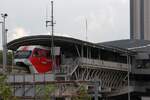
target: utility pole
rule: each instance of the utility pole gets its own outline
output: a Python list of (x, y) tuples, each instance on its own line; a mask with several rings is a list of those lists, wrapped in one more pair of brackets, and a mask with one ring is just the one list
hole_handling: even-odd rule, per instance
[[(0, 22), (2, 25), (2, 35), (3, 37), (3, 21), (0, 21)], [(4, 72), (2, 68), (1, 72)], [(4, 38), (2, 38), (2, 39), (3, 39)], [(2, 53), (3, 53), (3, 52), (2, 51)]]
[(128, 100), (130, 100), (130, 70), (131, 72), (130, 67), (131, 61), (130, 63), (131, 60), (129, 54), (127, 52), (127, 61), (128, 71), (127, 75), (128, 73), (128, 80), (127, 78), (128, 82)]
[(1, 15), (3, 19), (2, 26), (2, 39), (3, 53), (3, 72), (7, 71), (6, 70), (7, 60), (7, 31), (9, 30), (5, 29), (5, 20), (8, 15), (5, 13), (4, 14), (2, 13)]
[(52, 50), (51, 48), (52, 52), (51, 50), (52, 56), (53, 66), (53, 70), (55, 74), (55, 62), (54, 49), (54, 24), (53, 17), (54, 19), (53, 14), (53, 1), (51, 1), (51, 31), (52, 35), (51, 40), (52, 38), (51, 45)]
[[(54, 48), (54, 23), (55, 25), (54, 21), (53, 10), (53, 1), (51, 1), (51, 21), (47, 20), (46, 21), (46, 28), (49, 26), (51, 26), (51, 50), (52, 64), (52, 72), (54, 75), (54, 80), (55, 78), (55, 61)], [(50, 98), (53, 100), (55, 100), (55, 97)], [(47, 13), (47, 12), (46, 11), (46, 13)], [(49, 25), (49, 23), (50, 23), (50, 24)]]
[[(52, 70), (55, 75), (55, 62), (54, 49), (54, 23), (55, 25), (54, 21), (53, 10), (53, 1), (51, 1), (51, 21), (47, 20), (46, 21), (46, 28), (49, 26), (51, 26), (51, 50), (52, 64)], [(50, 23), (50, 24), (49, 25), (49, 23)]]

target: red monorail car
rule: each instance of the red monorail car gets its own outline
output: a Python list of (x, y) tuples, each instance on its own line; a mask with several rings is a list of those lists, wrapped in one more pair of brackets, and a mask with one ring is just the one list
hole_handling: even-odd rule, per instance
[[(24, 66), (28, 67), (30, 72), (33, 73), (44, 73), (52, 71), (52, 65), (51, 52), (51, 48), (42, 46), (37, 45), (39, 46), (23, 46), (19, 47), (15, 53), (14, 58), (14, 62), (15, 64), (20, 66)], [(54, 47), (54, 54), (56, 58), (55, 61), (56, 61), (55, 65), (59, 66), (60, 62), (60, 48), (58, 47)]]

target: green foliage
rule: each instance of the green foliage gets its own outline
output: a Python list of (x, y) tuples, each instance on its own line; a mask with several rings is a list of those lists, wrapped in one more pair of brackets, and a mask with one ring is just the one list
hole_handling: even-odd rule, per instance
[(7, 79), (6, 75), (1, 74), (0, 77), (0, 97), (4, 100), (14, 100), (14, 98), (12, 98), (12, 93), (11, 88), (6, 82), (6, 77)]
[(8, 65), (12, 65), (12, 52), (8, 52), (7, 55), (7, 63)]
[(2, 54), (2, 50), (0, 50), (0, 64), (2, 64), (3, 60)]
[[(8, 65), (12, 65), (12, 52), (8, 52), (7, 55), (7, 63)], [(0, 50), (0, 64), (4, 63), (3, 62), (3, 57), (2, 50)]]
[(43, 100), (50, 100), (51, 95), (54, 91), (55, 93), (56, 87), (54, 84), (47, 84), (47, 86), (46, 84), (44, 88), (40, 86), (37, 86), (36, 89), (37, 93), (38, 92), (42, 91), (43, 93)]
[(77, 92), (77, 96), (72, 99), (74, 100), (91, 100), (91, 98), (88, 94), (87, 90), (84, 85), (81, 85), (78, 90)]
[(50, 94), (55, 91), (56, 87), (55, 85), (49, 84), (50, 85), (46, 85), (45, 90), (45, 99), (43, 100), (50, 100)]

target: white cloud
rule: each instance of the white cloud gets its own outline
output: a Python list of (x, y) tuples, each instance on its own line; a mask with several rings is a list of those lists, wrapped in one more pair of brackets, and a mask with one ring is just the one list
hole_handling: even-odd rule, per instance
[(21, 27), (18, 27), (14, 29), (11, 34), (12, 34), (11, 40), (12, 39), (16, 39), (21, 37), (26, 36), (30, 33), (28, 32), (23, 28)]

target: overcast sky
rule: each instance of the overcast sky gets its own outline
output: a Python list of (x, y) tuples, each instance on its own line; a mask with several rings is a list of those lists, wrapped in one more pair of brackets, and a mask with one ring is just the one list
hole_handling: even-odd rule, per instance
[[(97, 42), (116, 40), (129, 38), (129, 0), (54, 0), (54, 17), (56, 21), (55, 30), (55, 34), (58, 34), (68, 36), (72, 36), (72, 37), (84, 40), (86, 39), (85, 28), (85, 19), (87, 19), (88, 25), (88, 32), (87, 30), (88, 41)], [(50, 0), (0, 0), (0, 13), (4, 12), (8, 13), (7, 24), (7, 28), (9, 29), (8, 36), (8, 41), (24, 36), (33, 35), (41, 35), (48, 34), (48, 31), (50, 31), (50, 28), (48, 29), (45, 28), (46, 12), (46, 8), (47, 9), (49, 20), (50, 18)], [(0, 32), (1, 34), (1, 29), (0, 28)], [(1, 42), (0, 40), (0, 44), (1, 46)]]

